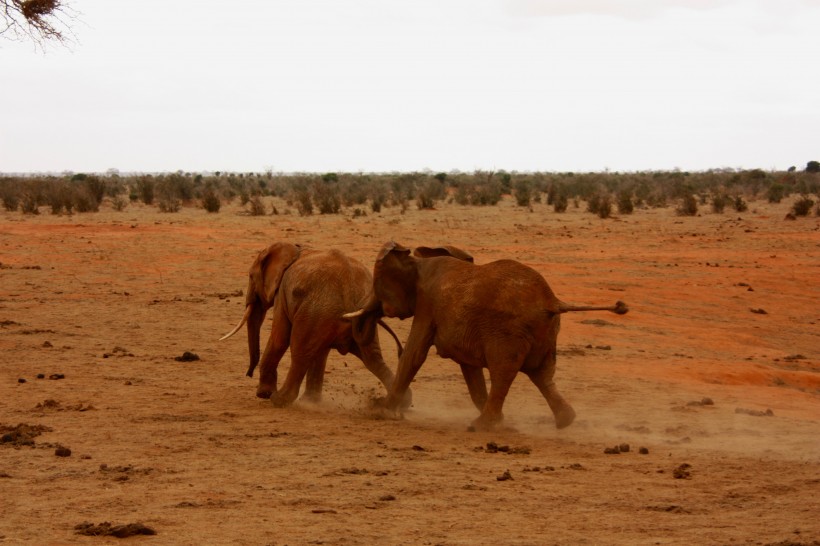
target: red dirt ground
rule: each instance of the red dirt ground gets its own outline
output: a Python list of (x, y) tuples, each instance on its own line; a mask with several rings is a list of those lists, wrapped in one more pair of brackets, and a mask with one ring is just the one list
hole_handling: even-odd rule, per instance
[[(543, 204), (521, 209), (508, 198), (496, 207), (478, 208), (444, 205), (435, 211), (389, 209), (354, 220), (348, 216), (248, 216), (234, 203), (215, 215), (191, 207), (170, 215), (139, 205), (70, 217), (0, 212), (0, 398), (0, 456), (0, 544), (113, 544), (117, 539), (76, 535), (78, 523), (146, 524), (158, 533), (129, 541), (182, 544), (818, 544), (820, 534), (820, 219), (783, 220), (790, 204), (751, 203), (749, 213), (678, 218), (671, 209), (638, 210), (632, 215), (604, 221), (577, 208), (559, 215)], [(330, 355), (323, 402), (278, 409), (255, 397), (255, 381), (245, 377), (247, 350), (243, 334), (217, 342), (242, 316), (247, 271), (257, 251), (278, 239), (340, 249), (371, 265), (381, 245), (391, 238), (408, 246), (450, 243), (470, 251), (479, 263), (512, 257), (541, 271), (561, 299), (573, 303), (610, 304), (621, 298), (631, 306), (627, 316), (591, 312), (564, 316), (559, 341), (558, 386), (579, 414), (570, 428), (557, 431), (547, 405), (525, 377), (517, 379), (506, 402), (504, 427), (490, 433), (468, 433), (466, 427), (475, 415), (457, 365), (431, 354), (414, 383), (414, 406), (403, 421), (376, 420), (367, 411), (368, 399), (383, 389), (353, 356)], [(19, 424), (48, 427), (27, 446), (11, 430)], [(397, 365), (390, 339), (381, 335), (389, 365)], [(389, 321), (404, 340), (411, 321)], [(628, 442), (628, 453), (604, 454), (604, 448)], [(185, 350), (199, 354), (199, 362), (175, 362)], [(54, 455), (59, 445), (72, 450), (68, 458)], [(510, 450), (493, 452), (490, 442)]]

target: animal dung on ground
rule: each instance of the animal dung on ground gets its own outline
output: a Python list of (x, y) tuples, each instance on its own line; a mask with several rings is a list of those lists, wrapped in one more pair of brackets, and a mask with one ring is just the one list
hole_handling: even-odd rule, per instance
[(744, 414), (759, 417), (774, 416), (773, 410), (770, 408), (764, 411), (760, 410), (754, 410), (742, 408), (736, 408), (735, 411), (736, 414)]
[(109, 522), (104, 522), (97, 525), (88, 522), (84, 522), (74, 527), (76, 534), (88, 536), (112, 536), (118, 538), (125, 538), (138, 535), (157, 535), (155, 530), (140, 523), (134, 523), (123, 525), (113, 525)]
[(192, 352), (186, 351), (181, 355), (174, 358), (175, 361), (186, 362), (199, 361), (200, 357), (196, 354)]
[(496, 477), (497, 481), (502, 481), (513, 480), (513, 478), (508, 469), (504, 473)]
[(72, 452), (69, 448), (62, 446), (58, 446), (55, 450), (55, 455), (59, 457), (70, 457)]
[(673, 470), (673, 477), (676, 479), (691, 479), (691, 465), (687, 463), (683, 463)]

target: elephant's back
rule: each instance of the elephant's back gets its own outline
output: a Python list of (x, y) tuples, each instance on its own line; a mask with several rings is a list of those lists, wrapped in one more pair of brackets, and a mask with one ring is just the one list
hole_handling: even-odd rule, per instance
[(360, 262), (337, 250), (303, 252), (299, 260), (289, 268), (284, 284), (293, 312), (304, 306), (336, 311), (342, 311), (340, 315), (356, 309), (358, 304), (366, 297), (372, 285), (372, 277), (368, 269)]

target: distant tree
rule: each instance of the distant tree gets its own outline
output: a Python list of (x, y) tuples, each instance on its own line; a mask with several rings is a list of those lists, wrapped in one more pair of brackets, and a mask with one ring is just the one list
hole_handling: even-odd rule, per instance
[(820, 162), (816, 161), (813, 160), (808, 162), (805, 171), (811, 173), (816, 173), (820, 172)]
[(62, 0), (0, 0), (0, 36), (17, 40), (29, 39), (42, 46), (47, 42), (52, 41), (63, 43), (69, 40), (70, 30), (69, 21), (76, 17), (66, 2)]

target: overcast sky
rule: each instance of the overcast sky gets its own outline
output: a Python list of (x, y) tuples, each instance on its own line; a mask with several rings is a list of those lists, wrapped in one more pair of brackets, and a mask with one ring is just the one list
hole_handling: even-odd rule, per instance
[(57, 171), (264, 171), (381, 171), (505, 169), (511, 171), (621, 171), (729, 168), (785, 169), (820, 157), (820, 0), (165, 0), (63, 0), (80, 12), (74, 28), (78, 40), (69, 50), (51, 46), (44, 55), (30, 44), (0, 39), (0, 172)]

